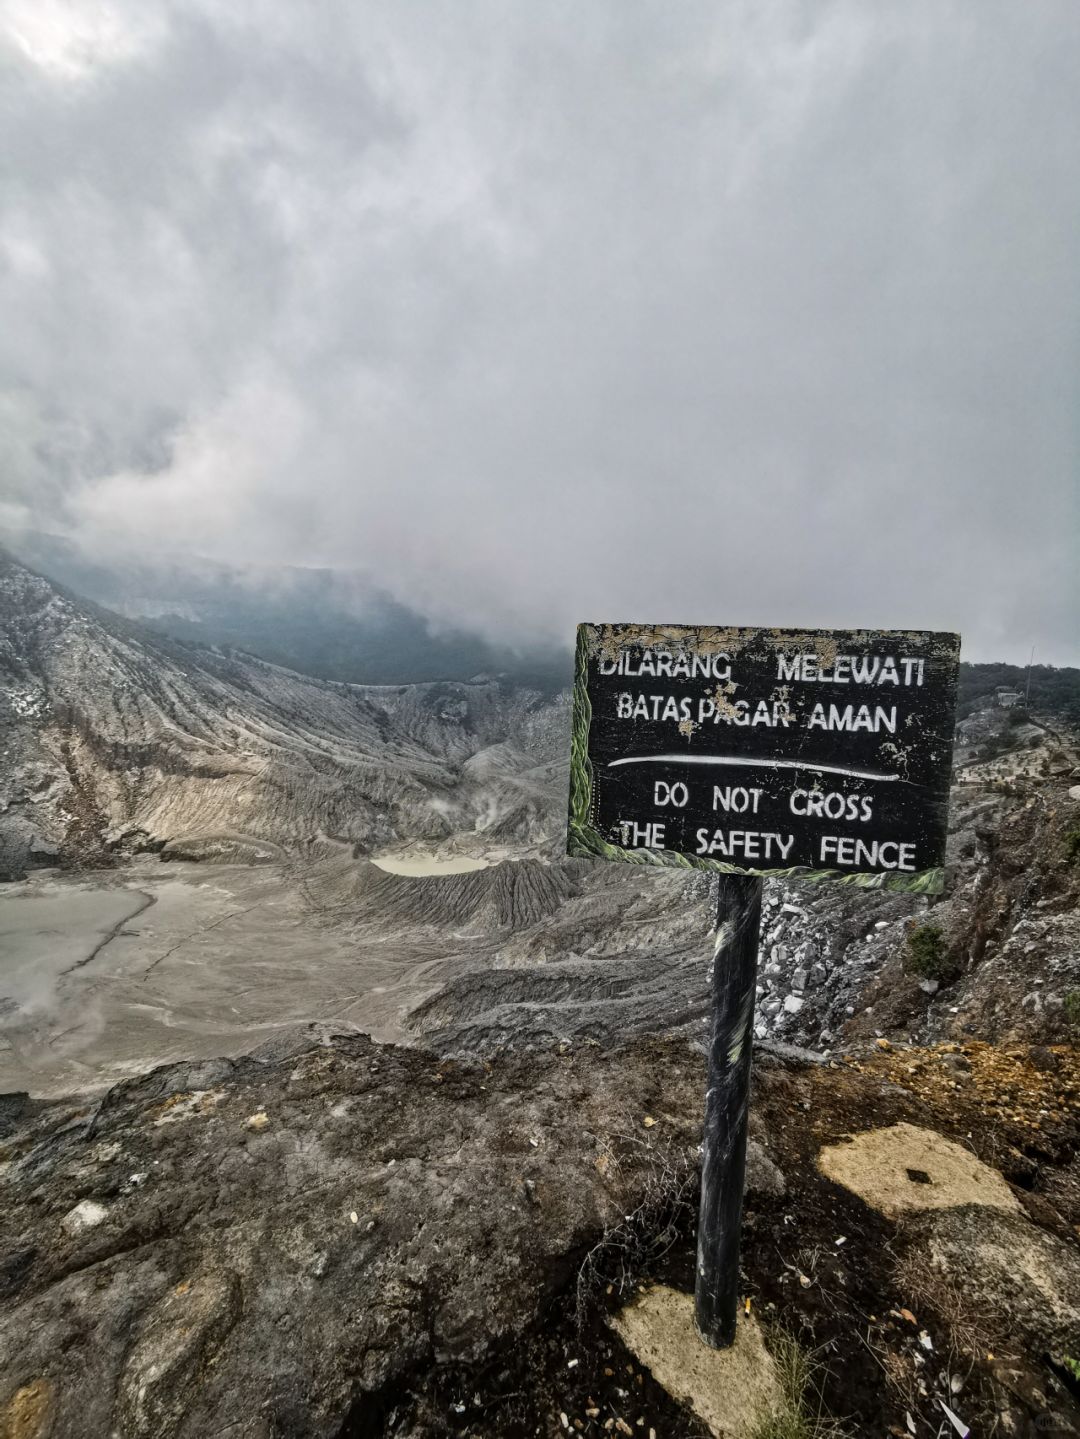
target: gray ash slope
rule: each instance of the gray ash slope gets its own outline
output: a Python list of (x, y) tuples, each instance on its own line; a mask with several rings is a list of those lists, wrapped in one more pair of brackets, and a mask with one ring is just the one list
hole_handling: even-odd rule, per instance
[(432, 955), (431, 984), (411, 994), (402, 1022), (407, 1036), (443, 1054), (491, 1053), (519, 1046), (538, 1048), (577, 1038), (609, 1043), (631, 1034), (690, 1028), (695, 1031), (706, 1015), (708, 934), (713, 914), (711, 882), (703, 876), (562, 859), (526, 858), (472, 873), (419, 879), (382, 873), (373, 866), (340, 861), (323, 864), (305, 879), (305, 893), (313, 909), (347, 931), (362, 950), (381, 944), (389, 930), (408, 940), (414, 953)]
[(236, 652), (224, 653), (167, 639), (82, 601), (0, 553), (0, 872), (11, 877), (38, 863), (91, 866), (170, 842), (234, 844), (242, 856), (343, 845), (368, 848), (404, 836), (436, 840), (461, 830), (500, 824), (506, 832), (539, 838), (560, 779), (552, 765), (560, 703), (494, 682), (369, 689), (310, 678)]

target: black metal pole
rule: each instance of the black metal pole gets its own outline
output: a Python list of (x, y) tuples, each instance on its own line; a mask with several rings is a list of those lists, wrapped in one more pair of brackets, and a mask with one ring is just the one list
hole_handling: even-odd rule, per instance
[(735, 1340), (738, 1295), (740, 1230), (745, 1176), (751, 1058), (762, 891), (762, 879), (751, 876), (722, 874), (719, 878), (718, 917), (712, 968), (713, 1011), (709, 1050), (702, 1162), (701, 1196), (697, 1243), (696, 1322), (703, 1341), (717, 1350), (730, 1346)]

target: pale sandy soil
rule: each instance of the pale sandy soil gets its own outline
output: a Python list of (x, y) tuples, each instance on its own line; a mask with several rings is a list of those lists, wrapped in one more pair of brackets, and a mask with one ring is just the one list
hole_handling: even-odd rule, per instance
[(468, 873), (488, 867), (489, 861), (485, 859), (460, 855), (446, 857), (414, 852), (403, 854), (389, 852), (373, 856), (371, 862), (379, 868), (389, 873), (415, 877)]
[(406, 923), (396, 922), (359, 934), (339, 916), (329, 915), (311, 904), (304, 875), (282, 866), (152, 864), (77, 876), (42, 876), (0, 888), (0, 1092), (22, 1089), (41, 1096), (99, 1087), (168, 1060), (246, 1053), (282, 1030), (311, 1022), (331, 1022), (364, 1030), (382, 1041), (404, 1038), (400, 1018), (410, 1002), (438, 988), (438, 975), (453, 973), (477, 946), (464, 936), (461, 946), (444, 943), (439, 954)]
[(430, 1044), (454, 1052), (586, 1033), (592, 1037), (653, 1029), (666, 1015), (679, 1024), (694, 1023), (705, 995), (705, 944), (712, 913), (699, 887), (679, 876), (618, 866), (503, 859), (500, 850), (472, 856), (413, 843), (388, 850), (382, 866), (341, 854), (252, 865), (143, 860), (122, 869), (38, 876), (0, 887), (0, 1093), (21, 1089), (39, 1097), (99, 1089), (167, 1061), (286, 1052), (308, 1025), (366, 1033), (379, 1042)]

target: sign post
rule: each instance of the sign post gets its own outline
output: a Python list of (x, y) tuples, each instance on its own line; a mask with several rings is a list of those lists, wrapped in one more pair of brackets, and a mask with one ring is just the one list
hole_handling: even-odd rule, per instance
[(863, 887), (927, 894), (942, 891), (959, 645), (957, 635), (914, 631), (824, 631), (583, 624), (578, 628), (567, 849), (570, 855), (719, 872), (697, 1260), (696, 1317), (702, 1340), (717, 1349), (734, 1342), (738, 1304), (738, 1264), (762, 885), (763, 877), (837, 881)]
[(717, 924), (711, 979), (713, 1006), (709, 1043), (696, 1270), (696, 1320), (701, 1335), (713, 1348), (725, 1348), (734, 1342), (738, 1301), (738, 1263), (746, 1156), (753, 1021), (763, 880), (757, 876), (720, 875)]

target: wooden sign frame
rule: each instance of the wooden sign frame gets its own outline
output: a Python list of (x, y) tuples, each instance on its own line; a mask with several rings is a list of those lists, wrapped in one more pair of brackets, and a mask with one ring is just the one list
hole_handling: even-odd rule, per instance
[[(581, 624), (577, 632), (567, 850), (570, 855), (726, 873), (841, 882), (860, 887), (929, 894), (944, 890), (944, 859), (960, 640), (955, 633), (871, 630), (841, 631), (661, 625)], [(727, 708), (723, 738), (727, 765), (756, 765), (759, 771), (780, 764), (793, 774), (805, 769), (807, 784), (819, 785), (817, 770), (856, 777), (856, 789), (895, 798), (902, 792), (910, 815), (905, 833), (917, 834), (919, 856), (931, 858), (912, 871), (815, 863), (738, 863), (677, 848), (624, 844), (602, 817), (605, 779), (596, 770), (633, 762), (625, 759), (598, 766), (599, 752), (612, 753), (635, 731), (633, 722), (614, 735), (613, 717), (594, 713), (601, 670), (625, 663), (634, 654), (667, 668), (667, 675), (645, 681), (652, 712), (636, 729), (648, 731), (645, 748), (657, 743), (659, 700), (665, 693), (678, 704), (670, 713), (668, 753), (653, 755), (663, 775), (685, 777), (694, 763), (725, 764), (724, 758), (699, 758), (710, 742), (693, 718), (706, 706)], [(807, 721), (817, 719), (821, 710), (822, 733), (808, 737), (833, 758), (856, 751), (877, 756), (870, 771), (812, 764), (805, 758)], [(798, 733), (798, 758), (782, 757), (796, 748), (787, 720), (775, 738), (757, 732), (757, 717), (766, 727), (776, 714), (775, 694), (784, 694)], [(691, 654), (699, 672), (671, 678), (672, 658)], [(635, 681), (615, 678), (632, 698)], [(882, 742), (864, 731), (881, 722)], [(757, 758), (739, 758), (740, 746), (755, 749)], [(709, 655), (730, 661), (729, 671), (716, 660), (710, 667)], [(872, 672), (886, 682), (855, 679)], [(832, 784), (851, 787), (850, 780), (832, 778)], [(833, 720), (841, 730), (827, 731)]]

